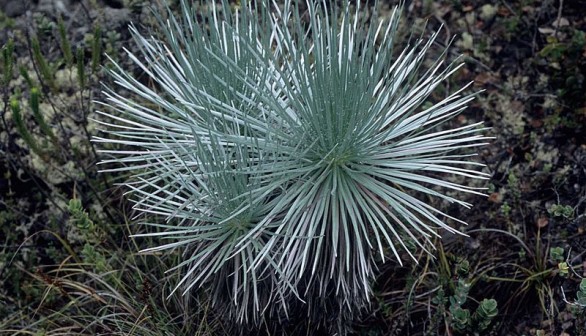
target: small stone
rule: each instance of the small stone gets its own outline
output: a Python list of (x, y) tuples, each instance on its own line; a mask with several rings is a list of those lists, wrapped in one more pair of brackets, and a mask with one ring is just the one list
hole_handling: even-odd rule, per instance
[(3, 0), (5, 1), (0, 0), (0, 10), (2, 10), (6, 16), (12, 18), (20, 16), (24, 14), (26, 10), (25, 3), (24, 1), (16, 0)]

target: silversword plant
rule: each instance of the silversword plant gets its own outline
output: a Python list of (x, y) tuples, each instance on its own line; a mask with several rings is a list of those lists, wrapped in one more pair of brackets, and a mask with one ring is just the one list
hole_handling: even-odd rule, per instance
[(405, 255), (416, 261), (408, 244), (428, 251), (439, 229), (459, 233), (443, 222), (447, 218), (464, 223), (427, 203), (423, 195), (468, 207), (468, 203), (447, 194), (446, 190), (480, 194), (480, 190), (446, 180), (450, 174), (480, 180), (487, 177), (464, 150), (483, 145), (487, 140), (480, 122), (450, 129), (448, 121), (462, 112), (474, 97), (463, 87), (433, 103), (426, 104), (431, 93), (463, 65), (459, 60), (445, 64), (443, 54), (427, 69), (422, 66), (438, 34), (395, 48), (401, 8), (395, 8), (386, 18), (366, 17), (358, 4), (352, 7), (346, 0), (340, 8), (309, 0), (302, 5), (287, 0), (283, 2), (241, 1), (238, 7), (206, 1), (195, 7), (181, 1), (180, 16), (157, 14), (157, 36), (146, 36), (131, 28), (140, 53), (126, 53), (154, 85), (146, 85), (115, 63), (111, 72), (117, 87), (106, 89), (107, 100), (100, 119), (105, 135), (94, 140), (120, 146), (103, 152), (109, 171), (134, 171), (134, 176), (127, 184), (139, 211), (167, 218), (164, 223), (144, 223), (159, 228), (144, 236), (157, 236), (166, 241), (148, 251), (181, 249), (185, 260), (174, 268), (183, 273), (174, 290), (186, 292), (199, 287), (209, 291), (212, 298), (240, 322), (259, 319), (267, 309), (285, 314), (291, 302), (333, 299), (346, 312), (356, 311), (368, 303), (378, 254), (382, 261), (391, 257), (401, 263)]

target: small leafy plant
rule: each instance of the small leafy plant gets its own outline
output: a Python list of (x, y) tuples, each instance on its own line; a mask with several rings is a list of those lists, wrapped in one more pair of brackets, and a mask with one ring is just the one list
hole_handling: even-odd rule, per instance
[(566, 219), (572, 219), (574, 215), (574, 210), (571, 206), (567, 205), (555, 204), (548, 209), (548, 213), (555, 217), (562, 217)]
[[(471, 271), (468, 260), (453, 256), (443, 254), (443, 248), (438, 255), (439, 265), (438, 272), (432, 274), (439, 276), (436, 283), (437, 289), (430, 301), (433, 305), (435, 312), (430, 321), (425, 321), (428, 326), (428, 332), (435, 330), (446, 328), (448, 334), (468, 334), (486, 331), (491, 325), (498, 312), (498, 302), (494, 299), (484, 299), (479, 302), (469, 294), (472, 288), (478, 285), (478, 280), (474, 274), (474, 270)], [(469, 308), (475, 304), (473, 303), (477, 303), (476, 309), (472, 312)], [(456, 261), (454, 271), (450, 270), (450, 265)], [(428, 311), (431, 311), (432, 307), (428, 307)]]
[(452, 128), (448, 121), (463, 111), (474, 96), (463, 87), (435, 102), (426, 104), (432, 92), (463, 65), (457, 60), (446, 65), (442, 54), (426, 71), (423, 63), (439, 32), (394, 49), (401, 9), (396, 7), (379, 25), (377, 16), (366, 19), (358, 3), (354, 9), (347, 0), (342, 7), (326, 8), (325, 3), (309, 0), (302, 6), (288, 0), (281, 6), (260, 1), (242, 1), (236, 10), (225, 0), (218, 6), (212, 1), (205, 1), (198, 7), (181, 0), (181, 16), (156, 14), (158, 30), (147, 37), (132, 26), (131, 30), (141, 53), (126, 53), (156, 87), (147, 86), (115, 62), (110, 73), (117, 85), (137, 99), (109, 86), (106, 90), (107, 99), (99, 121), (105, 126), (104, 135), (93, 140), (122, 147), (102, 150), (107, 171), (134, 171), (134, 178), (127, 183), (138, 210), (152, 217), (165, 216), (166, 224), (146, 219), (145, 224), (159, 229), (141, 236), (156, 236), (169, 242), (146, 251), (181, 249), (185, 260), (172, 269), (185, 269), (174, 290), (186, 291), (201, 287), (206, 288), (215, 303), (229, 305), (229, 314), (240, 322), (260, 319), (266, 311), (287, 314), (291, 303), (302, 300), (311, 308), (333, 298), (335, 310), (348, 317), (369, 303), (377, 253), (382, 261), (393, 256), (400, 264), (405, 256), (416, 261), (410, 245), (428, 251), (433, 245), (430, 238), (439, 236), (438, 229), (458, 234), (444, 219), (465, 223), (428, 204), (420, 195), (467, 207), (472, 205), (444, 192), (457, 191), (480, 194), (480, 189), (449, 181), (449, 175), (482, 180), (488, 176), (475, 169), (483, 165), (467, 159), (473, 154), (460, 152), (486, 143), (481, 122)]
[(451, 325), (454, 330), (460, 332), (478, 332), (485, 331), (489, 326), (494, 318), (498, 314), (497, 301), (493, 299), (483, 299), (478, 305), (474, 313), (471, 316), (470, 310), (463, 307), (467, 300), (471, 284), (466, 278), (468, 277), (468, 261), (464, 260), (457, 265), (458, 280), (454, 290), (454, 294), (449, 299), (450, 304), (449, 309), (451, 317)]

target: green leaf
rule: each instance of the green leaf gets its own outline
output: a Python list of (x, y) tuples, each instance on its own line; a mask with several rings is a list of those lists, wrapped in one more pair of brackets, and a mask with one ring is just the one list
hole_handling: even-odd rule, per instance
[(12, 79), (13, 74), (14, 54), (13, 56), (14, 50), (14, 42), (11, 37), (2, 48), (2, 52), (3, 64), (2, 73), (3, 83), (6, 88)]
[[(102, 45), (101, 36), (101, 27), (97, 25), (94, 28), (93, 34), (92, 45), (92, 52), (91, 65), (92, 73), (96, 73), (100, 64), (101, 52)], [(79, 57), (78, 60), (79, 62)]]
[(58, 16), (57, 26), (59, 34), (60, 41), (60, 45), (67, 67), (70, 68), (73, 66), (73, 55), (71, 47), (66, 31), (65, 24), (63, 20), (62, 16)]
[(32, 87), (30, 93), (30, 106), (34, 117), (44, 134), (50, 137), (52, 142), (56, 143), (57, 139), (53, 132), (51, 127), (47, 123), (39, 107), (39, 99), (40, 93), (38, 88)]
[(496, 300), (492, 299), (483, 299), (480, 303), (476, 310), (472, 318), (477, 327), (476, 327), (478, 331), (482, 331), (486, 330), (498, 313), (498, 304)]
[(34, 60), (40, 74), (42, 80), (51, 90), (55, 91), (56, 87), (54, 79), (55, 79), (55, 74), (45, 57), (42, 53), (41, 50), (38, 38), (34, 35), (31, 39), (31, 44), (33, 55)]
[(14, 122), (17, 130), (19, 134), (30, 149), (32, 151), (38, 155), (43, 157), (43, 153), (32, 135), (28, 130), (28, 127), (25, 123), (24, 117), (23, 117), (19, 101), (15, 96), (10, 99), (10, 104), (12, 112)]

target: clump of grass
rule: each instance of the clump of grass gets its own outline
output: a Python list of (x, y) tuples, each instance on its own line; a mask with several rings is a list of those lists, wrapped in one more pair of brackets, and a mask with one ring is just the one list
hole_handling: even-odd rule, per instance
[(229, 321), (222, 321), (210, 308), (208, 299), (204, 296), (190, 295), (168, 299), (170, 283), (176, 283), (178, 279), (165, 275), (164, 271), (169, 263), (176, 263), (179, 256), (175, 255), (164, 257), (152, 255), (139, 255), (129, 250), (138, 246), (134, 240), (123, 239), (114, 245), (104, 241), (99, 242), (94, 239), (104, 234), (94, 223), (78, 199), (72, 199), (69, 204), (70, 218), (82, 230), (87, 243), (81, 248), (68, 244), (67, 239), (54, 232), (45, 232), (55, 237), (64, 247), (68, 254), (60, 263), (53, 265), (41, 265), (32, 270), (16, 267), (32, 281), (27, 282), (28, 292), (38, 293), (22, 310), (5, 316), (0, 322), (0, 334), (23, 335), (95, 335), (100, 334), (121, 335), (211, 335), (230, 334), (234, 331)]

